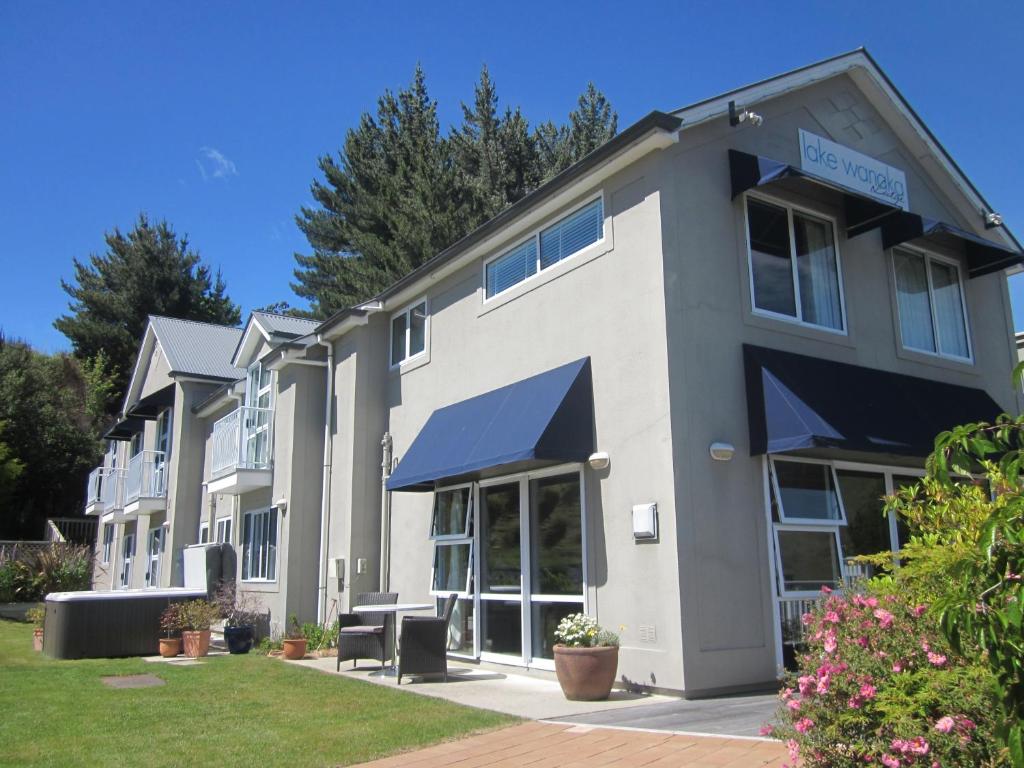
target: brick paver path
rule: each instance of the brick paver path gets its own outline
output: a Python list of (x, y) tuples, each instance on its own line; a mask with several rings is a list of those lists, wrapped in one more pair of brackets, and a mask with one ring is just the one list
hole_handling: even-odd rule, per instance
[(787, 755), (785, 746), (779, 742), (647, 732), (585, 726), (576, 726), (531, 722), (363, 764), (363, 768), (547, 768), (639, 768), (746, 768), (750, 766), (781, 767)]

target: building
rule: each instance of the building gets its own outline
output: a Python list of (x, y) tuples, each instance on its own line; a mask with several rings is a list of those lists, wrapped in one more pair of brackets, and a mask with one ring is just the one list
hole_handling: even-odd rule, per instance
[[(239, 371), (237, 380), (192, 402), (192, 415), (207, 422), (202, 499), (192, 532), (197, 543), (230, 517), (242, 588), (261, 593), (279, 629), (290, 614), (329, 622), (357, 593), (387, 586), (409, 602), (461, 595), (449, 642), (452, 655), (535, 668), (551, 668), (552, 631), (562, 615), (583, 610), (622, 635), (622, 681), (690, 696), (762, 686), (775, 680), (799, 638), (799, 615), (822, 587), (865, 576), (849, 556), (899, 546), (900, 526), (882, 516), (881, 496), (920, 474), (934, 434), (948, 426), (1021, 409), (1010, 375), (1017, 356), (1006, 277), (1022, 264), (1021, 248), (1004, 226), (991, 226), (989, 206), (866, 52), (859, 50), (671, 112), (654, 112), (364, 305), (339, 312), (318, 326), (257, 313), (224, 363)], [(226, 434), (239, 439), (237, 452), (219, 447)]]

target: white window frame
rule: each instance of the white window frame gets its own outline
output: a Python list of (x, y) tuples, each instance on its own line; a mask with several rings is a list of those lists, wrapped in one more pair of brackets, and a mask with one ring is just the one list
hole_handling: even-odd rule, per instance
[(119, 581), (120, 588), (125, 589), (129, 588), (131, 584), (131, 575), (135, 552), (136, 541), (135, 534), (129, 533), (122, 536), (120, 564)]
[[(561, 264), (577, 259), (583, 254), (604, 245), (608, 238), (607, 205), (604, 199), (603, 189), (588, 198), (565, 213), (537, 228), (507, 247), (503, 247), (500, 252), (484, 260), (481, 267), (481, 279), (483, 302), (485, 304), (498, 299), (519, 286), (525, 285), (547, 274)], [(543, 269), (541, 267), (540, 234), (587, 207), (596, 201), (601, 201), (602, 237)], [(489, 264), (500, 259), (531, 240), (534, 240), (537, 260), (535, 272), (524, 279), (491, 296), (487, 296), (487, 268)]]
[[(967, 308), (966, 297), (966, 288), (960, 263), (955, 259), (919, 247), (902, 244), (890, 249), (889, 257), (897, 318), (897, 329), (902, 349), (914, 353), (973, 365), (974, 361), (970, 319)], [(899, 288), (895, 260), (898, 250), (924, 258), (932, 332), (936, 347), (935, 351), (913, 347), (906, 343), (903, 337), (902, 319), (899, 303)], [(964, 357), (942, 352), (935, 299), (932, 265), (933, 260), (955, 269), (957, 275), (968, 355)]]
[[(474, 540), (481, 535), (479, 493), (483, 487), (519, 483), (520, 520), (520, 564), (521, 572), (520, 589), (517, 594), (487, 593), (481, 591), (481, 547), (476, 549), (474, 561), (474, 639), (476, 656), (482, 660), (548, 670), (554, 670), (554, 661), (532, 656), (532, 609), (534, 603), (562, 603), (579, 605), (579, 612), (589, 615), (589, 571), (587, 521), (587, 495), (586, 474), (582, 464), (573, 463), (525, 473), (485, 479), (475, 483), (474, 516)], [(527, 582), (532, 576), (532, 555), (530, 535), (523, 535), (523, 530), (531, 533), (529, 485), (531, 480), (578, 473), (580, 488), (582, 563), (582, 576), (581, 595), (547, 595), (527, 590)], [(482, 652), (482, 603), (489, 600), (520, 603), (521, 619), (521, 656)]]
[[(471, 529), (471, 523), (473, 519), (476, 501), (472, 483), (440, 487), (434, 490), (433, 497), (434, 505), (431, 511), (429, 538), (436, 542), (472, 540)], [(434, 534), (434, 512), (438, 494), (462, 490), (468, 490), (468, 501), (462, 533), (448, 534)]]
[[(246, 582), (267, 583), (275, 583), (278, 579), (278, 571), (281, 533), (280, 528), (280, 517), (277, 507), (272, 506), (245, 512), (242, 517), (242, 538), (241, 545), (243, 550), (242, 554), (243, 564), (245, 563), (245, 550), (252, 546), (245, 541), (245, 518), (269, 515), (267, 528), (269, 531), (269, 520), (274, 518), (275, 524), (274, 528), (275, 536), (273, 562), (274, 574), (273, 578), (268, 578), (265, 574), (261, 576), (247, 576), (243, 569), (241, 579)], [(254, 561), (253, 553), (249, 551), (248, 563), (251, 575)], [(271, 565), (271, 559), (268, 554), (267, 563), (268, 572)], [(249, 526), (250, 532), (254, 530), (255, 522)], [(263, 558), (257, 558), (255, 562), (260, 562)], [(262, 544), (267, 545), (266, 539)]]
[[(428, 297), (424, 295), (395, 312), (389, 317), (388, 346), (389, 369), (394, 370), (419, 360), (426, 355), (430, 344), (430, 329), (431, 323), (430, 306)], [(424, 345), (422, 350), (414, 354), (410, 354), (411, 332), (411, 316), (412, 310), (421, 305), (424, 307)], [(399, 361), (392, 360), (393, 344), (393, 334), (394, 320), (402, 315), (406, 316), (404, 347), (404, 355)]]
[(451, 594), (453, 590), (441, 590), (435, 589), (435, 580), (438, 558), (442, 547), (469, 546), (469, 554), (465, 576), (465, 581), (462, 589), (455, 591), (459, 599), (472, 599), (471, 587), (473, 570), (475, 544), (471, 538), (461, 540), (444, 539), (434, 541), (434, 555), (432, 561), (430, 587), (429, 591), (432, 596), (439, 597), (446, 597)]
[[(162, 556), (165, 550), (166, 532), (162, 526), (149, 529), (147, 536), (147, 545), (146, 549), (147, 567), (145, 582), (146, 587), (151, 588), (159, 586), (159, 580), (162, 561)], [(159, 549), (154, 556), (153, 549), (153, 545), (154, 539), (159, 539)]]
[[(799, 457), (779, 456), (771, 455), (769, 459), (770, 467), (770, 478), (775, 496), (776, 504), (779, 514), (779, 522), (783, 524), (793, 524), (816, 527), (828, 527), (848, 524), (834, 461)], [(809, 464), (827, 466), (832, 477), (833, 487), (839, 511), (840, 517), (835, 519), (803, 518), (786, 515), (776, 471), (776, 461), (786, 463)]]
[[(230, 515), (220, 517), (215, 519), (215, 531), (214, 542), (221, 543), (233, 544), (233, 517)], [(226, 528), (227, 534), (225, 538), (221, 539), (221, 530)]]
[(815, 525), (775, 524), (772, 531), (774, 539), (775, 553), (775, 561), (778, 577), (779, 598), (816, 598), (820, 596), (820, 589), (808, 590), (792, 590), (786, 589), (779, 537), (779, 532), (798, 532), (813, 533), (832, 536), (834, 540), (840, 583), (832, 588), (841, 588), (844, 575), (844, 562), (838, 525), (825, 526)]
[(116, 533), (114, 523), (103, 523), (103, 535), (101, 551), (101, 563), (107, 565), (110, 563), (113, 552), (113, 547), (116, 537)]
[(203, 544), (210, 543), (210, 539), (209, 535), (210, 531), (210, 527), (208, 521), (202, 521), (199, 527), (198, 543)]
[[(751, 311), (753, 315), (773, 319), (840, 336), (848, 336), (848, 321), (845, 300), (845, 288), (841, 255), (839, 245), (839, 232), (838, 221), (835, 216), (802, 206), (767, 195), (748, 192), (743, 195), (743, 221), (744, 235), (747, 251), (747, 269)], [(837, 329), (803, 320), (801, 297), (797, 261), (794, 219), (794, 213), (813, 219), (829, 222), (832, 226), (833, 246), (835, 254), (841, 318), (843, 328)], [(787, 216), (791, 272), (794, 292), (795, 316), (757, 307), (754, 279), (753, 259), (748, 204), (751, 200), (786, 210)]]

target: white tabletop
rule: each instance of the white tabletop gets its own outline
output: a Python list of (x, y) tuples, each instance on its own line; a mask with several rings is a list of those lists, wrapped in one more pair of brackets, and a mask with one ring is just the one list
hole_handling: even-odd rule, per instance
[(416, 603), (406, 603), (404, 604), (391, 604), (369, 605), (357, 606), (352, 608), (352, 613), (383, 612), (398, 612), (411, 611), (434, 610), (436, 606), (432, 604)]

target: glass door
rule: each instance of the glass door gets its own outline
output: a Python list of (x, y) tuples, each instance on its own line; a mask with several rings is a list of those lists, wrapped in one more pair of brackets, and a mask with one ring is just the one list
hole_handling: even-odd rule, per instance
[(172, 412), (169, 408), (160, 413), (156, 425), (156, 439), (155, 452), (153, 456), (153, 475), (151, 493), (151, 497), (161, 497), (166, 490), (167, 470), (170, 446), (171, 416)]
[(497, 660), (508, 660), (510, 656), (520, 663), (523, 656), (522, 588), (523, 584), (521, 533), (521, 482), (514, 482), (483, 486), (479, 490), (479, 537), (479, 593), (480, 650), (482, 658), (498, 656)]
[(249, 367), (245, 394), (246, 407), (243, 413), (244, 419), (243, 424), (245, 432), (245, 465), (250, 468), (261, 468), (269, 464), (271, 403), (271, 386), (272, 378), (271, 371), (265, 368), (262, 363), (258, 362)]
[(120, 587), (127, 588), (130, 584), (131, 568), (135, 545), (135, 538), (134, 534), (127, 534), (123, 537), (122, 548), (122, 566), (120, 576)]
[(163, 550), (164, 534), (164, 530), (161, 526), (150, 530), (148, 536), (147, 546), (148, 562), (148, 567), (146, 575), (146, 587), (152, 587), (159, 586), (160, 557)]

